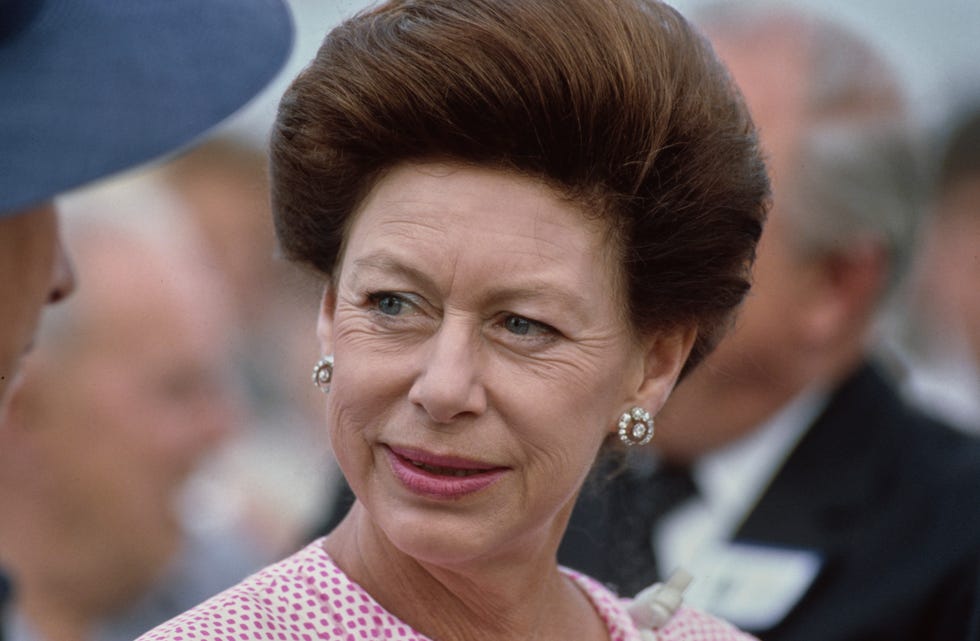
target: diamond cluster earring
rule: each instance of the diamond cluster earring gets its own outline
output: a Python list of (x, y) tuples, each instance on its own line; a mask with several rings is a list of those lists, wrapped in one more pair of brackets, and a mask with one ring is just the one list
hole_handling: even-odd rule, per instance
[(654, 419), (648, 411), (636, 406), (621, 415), (618, 425), (618, 434), (623, 443), (629, 447), (641, 445), (645, 445), (650, 442), (654, 434)]

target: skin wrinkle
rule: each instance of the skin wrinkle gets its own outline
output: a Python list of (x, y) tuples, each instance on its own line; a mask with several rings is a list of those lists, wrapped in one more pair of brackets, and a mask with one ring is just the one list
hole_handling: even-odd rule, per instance
[[(435, 231), (439, 236), (445, 234), (444, 230), (438, 225), (430, 224), (426, 221), (417, 223), (415, 218), (413, 218), (407, 222), (399, 218), (392, 221), (390, 226), (386, 226), (386, 232), (396, 237), (413, 238), (420, 238), (416, 234), (411, 231), (401, 228), (406, 227), (410, 229), (417, 227), (424, 229)], [(606, 348), (606, 344), (609, 340), (600, 340), (598, 336), (592, 337), (585, 335), (579, 336), (573, 335), (571, 338), (578, 341), (582, 341), (584, 346), (588, 347), (590, 343), (594, 343), (595, 354)], [(399, 201), (390, 200), (385, 202), (385, 211), (390, 207), (398, 209)], [(541, 318), (538, 314), (538, 319), (553, 325), (559, 325), (562, 324), (549, 318)], [(536, 237), (537, 242), (542, 242), (542, 236), (540, 232), (540, 227), (537, 223), (534, 228), (537, 230)], [(425, 206), (424, 202), (407, 199), (404, 202)], [(420, 278), (423, 282), (423, 287), (427, 285), (433, 289), (438, 289), (435, 284), (424, 283), (428, 279)], [(411, 271), (416, 279), (418, 271), (406, 266), (405, 271)], [(364, 259), (360, 259), (354, 264), (360, 264), (363, 262), (370, 262), (371, 257)], [(581, 371), (580, 373), (584, 380), (588, 379), (589, 372)], [(447, 291), (451, 291), (452, 287), (452, 282), (447, 290), (441, 290), (440, 295), (445, 296)], [(566, 314), (558, 313), (553, 314), (556, 317), (566, 316), (568, 310), (562, 310)], [(538, 375), (547, 375), (548, 371), (539, 371)], [(584, 303), (580, 297), (572, 296), (571, 298), (578, 299), (579, 302)], [(453, 279), (455, 279), (455, 267), (449, 272), (454, 274)], [(533, 318), (537, 315), (525, 313), (524, 314)], [(567, 362), (563, 363), (559, 360), (559, 364), (573, 365)], [(579, 316), (583, 316), (587, 314), (584, 310)], [(395, 226), (395, 231), (390, 231), (391, 226)], [(521, 313), (521, 310), (513, 310), (517, 313)], [(537, 289), (546, 289), (546, 287), (541, 287)], [(538, 222), (540, 222), (540, 215), (538, 218)], [(442, 243), (432, 243), (438, 245)], [(558, 263), (557, 258), (554, 262)], [(479, 303), (476, 307), (483, 304)], [(434, 307), (438, 308), (438, 304)]]
[[(461, 165), (435, 180), (428, 168), (405, 163), (385, 175), (351, 222), (337, 277), (325, 291), (318, 328), (322, 352), (335, 354), (334, 378), (326, 405), (331, 446), (359, 501), (323, 544), (336, 563), (392, 612), (399, 612), (409, 626), (425, 625), (419, 603), (438, 603), (443, 614), (427, 633), (434, 638), (532, 638), (542, 633), (567, 638), (596, 623), (585, 595), (555, 568), (554, 555), (578, 494), (602, 444), (615, 432), (615, 417), (635, 403), (657, 410), (675, 380), (694, 339), (694, 330), (637, 338), (620, 306), (621, 266), (609, 259), (607, 230), (537, 180), (498, 170)], [(475, 493), (439, 501), (408, 488), (392, 470), (391, 448), (416, 448), (436, 455), (461, 457), (504, 470), (494, 484)], [(523, 334), (510, 323), (514, 316), (541, 323)], [(559, 610), (539, 607), (544, 598), (560, 604)]]
[[(352, 267), (375, 266), (380, 271), (391, 271), (400, 272), (407, 277), (419, 282), (423, 289), (438, 291), (438, 296), (445, 296), (453, 287), (453, 280), (445, 287), (441, 287), (424, 276), (416, 269), (397, 258), (389, 258), (383, 254), (388, 253), (397, 254), (399, 245), (395, 243), (379, 254), (360, 258), (353, 263)], [(551, 313), (551, 319), (538, 319), (553, 325), (559, 325), (559, 318), (565, 314), (577, 312), (576, 307), (584, 308), (576, 315), (583, 318), (588, 315), (584, 309), (589, 303), (573, 292), (549, 292), (549, 287), (542, 283), (535, 285), (527, 285), (527, 294), (540, 292), (548, 295), (541, 298), (552, 297), (561, 300), (567, 300), (571, 303), (566, 309)], [(398, 238), (413, 239), (425, 239), (425, 234), (416, 235), (400, 228), (415, 226), (414, 221), (408, 222), (397, 220), (385, 225), (385, 234)], [(419, 226), (427, 230), (432, 230), (440, 237), (446, 233), (437, 225), (420, 223)], [(433, 241), (433, 252), (438, 252), (440, 247), (446, 243)], [(545, 259), (557, 266), (561, 266), (561, 258)], [(456, 272), (455, 265), (443, 270), (454, 275)], [(503, 290), (495, 295), (505, 299), (508, 294)], [(352, 276), (355, 280), (361, 276), (359, 271)], [(431, 300), (434, 296), (428, 294), (427, 299)], [(395, 226), (395, 231), (391, 231), (391, 226)], [(519, 297), (515, 291), (514, 298)], [(517, 255), (515, 261), (521, 258)], [(540, 236), (536, 239), (540, 242)]]
[[(409, 241), (426, 238), (426, 231), (442, 234), (446, 231), (437, 222), (429, 222), (431, 204), (425, 200), (401, 196), (378, 201), (378, 208), (398, 214), (390, 223), (397, 230), (389, 232), (394, 238)], [(582, 219), (590, 228), (603, 236), (604, 240), (600, 248), (600, 260), (611, 266), (619, 265), (616, 234), (603, 223), (604, 219), (597, 216), (589, 216), (586, 211), (582, 211)], [(537, 178), (524, 176), (526, 180), (537, 184), (551, 192), (554, 197), (572, 208), (581, 210), (582, 206), (580, 202), (565, 195)], [(551, 234), (538, 225), (548, 226), (543, 222), (539, 211), (534, 212), (535, 225), (534, 230), (538, 244), (560, 249), (550, 238)], [(624, 276), (616, 270), (616, 283), (613, 288), (616, 301), (624, 306), (623, 317), (627, 318)], [(448, 168), (444, 170), (423, 168), (420, 172), (435, 177), (451, 176), (457, 169)], [(548, 259), (542, 248), (538, 246), (536, 257), (560, 265), (563, 258)], [(377, 197), (376, 189), (372, 188), (358, 212), (359, 212)], [(333, 282), (337, 284), (342, 265), (338, 265)], [(446, 271), (455, 275), (457, 269), (453, 266)], [(363, 262), (371, 262), (366, 259), (359, 259), (355, 266)], [(351, 219), (348, 228), (356, 218), (356, 213)], [(418, 277), (418, 271), (407, 268)], [(390, 169), (381, 176), (390, 174)]]
[[(541, 590), (569, 590), (546, 550), (555, 548), (600, 445), (615, 429), (614, 417), (633, 403), (648, 374), (648, 355), (655, 344), (673, 352), (670, 342), (637, 343), (614, 301), (617, 267), (606, 260), (603, 232), (540, 183), (497, 170), (464, 168), (435, 185), (410, 164), (389, 172), (352, 223), (338, 281), (325, 295), (319, 329), (323, 351), (335, 355), (334, 381), (327, 404), (332, 447), (359, 500), (350, 516), (350, 531), (342, 523), (325, 544), (340, 566), (357, 576), (383, 605), (396, 596), (388, 573), (383, 579), (359, 565), (389, 557), (416, 590), (431, 596), (447, 591), (459, 598), (446, 600), (466, 616), (445, 623), (441, 632), (466, 630), (468, 620), (506, 611), (524, 622), (542, 614), (526, 606), (539, 600)], [(388, 447), (415, 447), (439, 455), (455, 455), (510, 470), (489, 490), (446, 503), (420, 498), (401, 487), (391, 474)], [(557, 327), (562, 334), (513, 334), (503, 322), (510, 313)], [(406, 212), (389, 206), (391, 192), (418, 204), (422, 225), (406, 224)], [(670, 387), (683, 358), (654, 377), (657, 399)], [(534, 594), (514, 594), (516, 573), (533, 577)], [(379, 307), (379, 292), (403, 297), (403, 307)], [(566, 605), (584, 597), (576, 593), (562, 598)]]
[[(418, 595), (417, 607), (421, 608), (441, 606), (446, 600), (465, 607), (472, 603), (477, 603), (481, 616), (497, 624), (490, 627), (490, 632), (502, 638), (507, 638), (512, 632), (507, 624), (507, 620), (499, 615), (505, 605), (498, 605), (496, 600), (488, 598), (477, 581), (465, 581), (461, 584), (455, 580), (442, 580), (438, 568), (432, 573), (439, 585), (440, 595), (434, 596)], [(417, 593), (412, 575), (399, 572), (391, 572), (388, 568), (398, 569), (398, 559), (393, 558), (387, 550), (382, 549), (383, 562), (378, 564), (377, 568), (386, 568), (377, 572), (367, 565), (363, 570), (376, 581), (383, 581), (410, 593)], [(363, 559), (371, 552), (362, 544), (372, 536), (373, 532), (361, 531), (355, 540), (356, 552), (355, 558)], [(461, 626), (452, 626), (449, 638), (466, 638), (466, 628)], [(414, 563), (420, 571), (430, 571), (421, 564)], [(359, 504), (352, 509), (364, 509)]]
[[(441, 596), (428, 599), (432, 604), (442, 603), (444, 598), (465, 606), (474, 603), (478, 604), (483, 615), (501, 624), (498, 628), (499, 635), (509, 633), (506, 621), (495, 615), (508, 606), (504, 605), (498, 606), (496, 600), (490, 599), (478, 581), (464, 579), (461, 585), (458, 576), (454, 575), (456, 568), (450, 567), (442, 568), (417, 562), (413, 559), (408, 559), (411, 563), (437, 580), (442, 590)], [(404, 576), (400, 573), (391, 573), (389, 569), (398, 567), (388, 548), (382, 548), (381, 554), (387, 557), (385, 562), (380, 563), (377, 567), (384, 568), (375, 580), (386, 582), (390, 585), (396, 585), (404, 578), (403, 589), (411, 593), (417, 593), (411, 575)], [(354, 541), (358, 551), (356, 558), (365, 559), (369, 553), (363, 542), (372, 539), (376, 533), (372, 531), (362, 530)], [(556, 523), (561, 524), (556, 533), (559, 537), (569, 514), (565, 514), (563, 518), (557, 518)], [(370, 575), (376, 575), (370, 568), (365, 566), (365, 571)], [(526, 533), (528, 538), (539, 533), (535, 531)], [(465, 638), (465, 635), (456, 635), (449, 638)], [(363, 505), (357, 504), (353, 509), (363, 509)], [(513, 541), (514, 548), (518, 546), (521, 541)], [(518, 602), (526, 601), (521, 598)], [(416, 604), (424, 607), (423, 603)]]
[[(576, 359), (562, 353), (551, 355), (543, 363), (539, 353), (533, 359), (510, 350), (507, 356), (511, 359), (523, 361), (529, 378), (542, 378), (553, 381), (561, 380), (563, 371), (576, 368), (577, 374), (572, 383), (580, 393), (586, 393), (590, 386), (589, 382), (595, 372), (582, 366), (583, 361), (597, 361), (613, 341), (618, 340), (618, 334), (612, 333), (604, 334), (597, 330), (591, 335), (578, 335), (573, 338), (585, 358)], [(371, 345), (372, 349), (379, 353), (397, 356), (405, 349), (405, 342), (379, 343), (374, 342), (376, 328), (370, 327), (370, 323), (362, 326), (352, 323), (353, 327), (346, 324), (337, 326), (337, 338), (359, 345), (364, 341)], [(351, 320), (369, 319), (370, 315), (364, 312), (356, 300), (360, 297), (350, 292), (343, 292), (343, 298), (337, 305), (338, 316), (350, 315)], [(457, 316), (465, 320), (469, 319), (470, 313), (451, 309), (443, 313), (448, 316)], [(420, 329), (413, 341), (421, 341), (427, 338)], [(473, 336), (481, 335), (478, 324), (474, 323)], [(438, 328), (432, 327), (427, 332), (436, 332)]]
[[(510, 359), (523, 361), (529, 377), (543, 378), (555, 380), (561, 377), (561, 372), (566, 368), (575, 368), (578, 372), (578, 378), (573, 382), (582, 393), (589, 389), (588, 381), (594, 372), (582, 367), (582, 360), (596, 361), (613, 341), (617, 340), (620, 334), (597, 330), (591, 334), (580, 334), (573, 338), (582, 354), (588, 359), (576, 358), (560, 352), (543, 359), (541, 353), (536, 353), (534, 359), (504, 347)], [(367, 341), (372, 341), (376, 338), (367, 327), (356, 327), (348, 329), (347, 325), (338, 325), (337, 336), (345, 340), (358, 341), (362, 338)], [(338, 315), (345, 311), (351, 315), (351, 319), (370, 318), (356, 302), (345, 299), (338, 306)], [(372, 348), (379, 352), (394, 355), (400, 354), (404, 348), (405, 343), (393, 343), (389, 345), (383, 344), (372, 344)], [(470, 322), (471, 312), (451, 309), (443, 312), (445, 317), (460, 318), (462, 322)], [(479, 332), (480, 323), (473, 322), (472, 336), (485, 337), (485, 333)], [(438, 327), (430, 327), (426, 331), (432, 333), (438, 332)], [(433, 318), (431, 325), (446, 323)], [(425, 340), (427, 336), (419, 335), (414, 340), (419, 341)], [(492, 339), (483, 338), (482, 343), (492, 342)]]
[[(579, 325), (583, 325), (587, 316), (585, 309), (589, 306), (589, 302), (574, 292), (556, 290), (545, 283), (529, 279), (528, 283), (515, 287), (503, 287), (491, 290), (475, 308), (501, 308), (495, 315), (507, 311), (548, 323), (573, 339), (580, 338), (558, 325), (568, 325), (561, 320), (573, 317)], [(442, 290), (420, 271), (383, 252), (356, 260), (353, 265), (352, 290), (365, 291), (371, 288), (361, 282), (365, 272), (377, 271), (375, 278), (392, 277), (402, 277), (409, 281), (415, 281), (422, 292), (438, 292), (438, 296), (445, 297), (445, 291), (452, 291), (452, 282), (446, 290)], [(508, 310), (508, 304), (521, 303), (528, 300), (541, 303), (541, 307), (556, 310), (548, 312), (552, 320), (544, 321), (531, 313), (521, 313), (517, 310)], [(426, 293), (421, 300), (435, 312), (443, 312), (442, 308), (432, 302), (436, 295)], [(483, 320), (489, 320), (492, 315), (486, 315)], [(398, 287), (394, 293), (402, 293)], [(408, 290), (413, 286), (408, 283)]]

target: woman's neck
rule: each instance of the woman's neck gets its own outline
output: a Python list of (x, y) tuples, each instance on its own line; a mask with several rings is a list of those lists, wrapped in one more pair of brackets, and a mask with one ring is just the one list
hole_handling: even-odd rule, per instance
[(546, 641), (573, 638), (591, 641), (606, 641), (609, 637), (606, 628), (586, 595), (566, 576), (559, 571), (555, 559), (557, 541), (544, 547), (537, 553), (523, 553), (520, 557), (484, 559), (449, 568), (420, 562), (397, 549), (373, 523), (363, 506), (357, 502), (347, 517), (324, 542), (324, 547), (338, 566), (373, 597), (380, 605), (416, 630), (434, 639), (457, 639), (471, 641), (531, 640)]

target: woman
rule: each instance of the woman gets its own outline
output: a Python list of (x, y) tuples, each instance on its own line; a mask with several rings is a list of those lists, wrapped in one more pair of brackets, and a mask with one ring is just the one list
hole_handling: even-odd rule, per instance
[[(678, 379), (709, 351), (744, 294), (769, 188), (750, 120), (736, 90), (704, 41), (673, 10), (652, 0), (392, 0), (337, 27), (282, 100), (272, 142), (273, 196), (278, 234), (285, 252), (328, 278), (317, 329), (324, 354), (313, 378), (325, 390), (332, 447), (358, 501), (332, 534), (148, 635), (147, 639), (629, 639), (642, 638), (623, 602), (588, 578), (558, 567), (554, 556), (577, 495), (604, 442), (646, 443), (653, 434), (652, 418)], [(695, 611), (683, 609), (646, 639), (737, 639), (745, 636)]]

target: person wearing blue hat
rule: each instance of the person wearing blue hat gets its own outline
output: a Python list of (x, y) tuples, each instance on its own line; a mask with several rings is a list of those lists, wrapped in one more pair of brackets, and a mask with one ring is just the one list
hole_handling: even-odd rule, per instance
[(29, 351), (41, 307), (66, 296), (74, 287), (69, 260), (61, 246), (53, 196), (183, 147), (231, 114), (261, 90), (281, 68), (292, 46), (292, 21), (283, 0), (35, 0), (0, 0), (0, 245), (0, 420), (21, 358)]
[[(0, 427), (20, 361), (30, 349), (42, 307), (69, 294), (75, 288), (70, 263), (59, 239), (57, 214), (52, 200), (56, 195), (183, 147), (241, 107), (270, 81), (283, 65), (291, 49), (293, 31), (290, 13), (281, 0), (0, 0), (0, 303)], [(0, 619), (5, 597), (11, 593), (9, 581), (0, 572)]]

